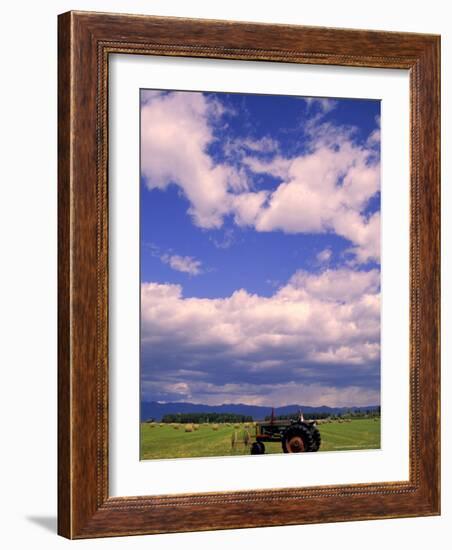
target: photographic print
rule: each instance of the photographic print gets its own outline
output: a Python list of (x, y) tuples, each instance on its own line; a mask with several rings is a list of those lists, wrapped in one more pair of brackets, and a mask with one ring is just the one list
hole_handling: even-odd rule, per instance
[(140, 246), (141, 250), (140, 413), (140, 456), (141, 460), (380, 449), (380, 102), (376, 100), (141, 89), (140, 94)]

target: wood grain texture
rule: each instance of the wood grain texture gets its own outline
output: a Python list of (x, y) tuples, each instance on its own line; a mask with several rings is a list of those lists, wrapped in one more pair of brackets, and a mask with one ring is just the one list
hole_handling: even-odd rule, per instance
[[(71, 428), (70, 393), (71, 353), (70, 338), (70, 303), (71, 299), (69, 270), (70, 264), (70, 224), (71, 220), (70, 209), (70, 192), (71, 170), (70, 166), (71, 152), (70, 141), (71, 127), (70, 116), (71, 110), (70, 53), (70, 32), (59, 32), (58, 39), (58, 118), (59, 122), (58, 129), (58, 528), (59, 532), (69, 534), (71, 530), (70, 523), (70, 514), (66, 512), (72, 508), (71, 499), (71, 455), (70, 450)], [(68, 25), (70, 14), (64, 14), (60, 20), (60, 25)]]
[[(58, 528), (60, 535), (70, 538), (234, 528), (438, 514), (440, 505), (439, 484), (439, 408), (440, 216), (439, 77), (440, 37), (429, 35), (198, 20), (125, 15), (70, 12), (59, 16), (59, 177), (59, 318), (59, 388), (59, 489)], [(108, 56), (113, 53), (183, 56), (408, 69), (410, 73), (411, 133), (410, 308), (410, 481), (371, 484), (146, 497), (108, 497), (108, 89)]]

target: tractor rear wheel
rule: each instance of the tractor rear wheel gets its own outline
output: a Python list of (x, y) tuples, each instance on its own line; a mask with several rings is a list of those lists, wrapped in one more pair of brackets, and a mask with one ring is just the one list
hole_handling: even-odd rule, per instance
[(254, 455), (264, 454), (265, 452), (265, 447), (263, 443), (259, 441), (255, 441), (251, 446), (251, 454)]
[(311, 431), (306, 425), (299, 425), (288, 428), (283, 437), (282, 442), (282, 446), (284, 453), (293, 453), (306, 452), (310, 451), (314, 444)]
[(316, 452), (319, 450), (321, 443), (321, 436), (319, 431), (317, 427), (313, 426), (312, 425), (311, 430), (313, 443), (310, 449), (308, 450), (311, 452)]

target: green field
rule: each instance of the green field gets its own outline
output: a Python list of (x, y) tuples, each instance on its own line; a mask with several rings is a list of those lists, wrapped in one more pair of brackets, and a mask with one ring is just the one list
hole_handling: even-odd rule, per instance
[[(185, 432), (186, 424), (141, 423), (141, 459), (186, 458), (195, 457), (250, 455), (250, 445), (254, 440), (255, 429), (253, 424), (209, 424), (191, 425), (192, 431)], [(335, 451), (369, 449), (378, 449), (380, 445), (380, 418), (365, 418), (339, 422), (322, 423), (318, 426), (323, 440), (319, 451)], [(265, 443), (266, 453), (282, 453), (281, 443)], [(244, 436), (247, 431), (250, 436), (249, 446), (245, 445)], [(237, 435), (235, 444), (231, 445), (235, 431)]]

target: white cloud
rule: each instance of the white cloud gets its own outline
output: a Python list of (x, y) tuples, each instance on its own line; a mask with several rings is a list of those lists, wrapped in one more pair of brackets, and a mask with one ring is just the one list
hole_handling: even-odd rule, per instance
[[(158, 380), (143, 372), (149, 390), (172, 393), (164, 384), (187, 383), (186, 391), (194, 401), (208, 400), (207, 392), (219, 403), (227, 397), (237, 402), (248, 383), (251, 392), (247, 397), (247, 402), (290, 403), (292, 398), (299, 402), (309, 387), (315, 386), (317, 391), (310, 396), (320, 404), (340, 400), (340, 392), (333, 389), (340, 387), (357, 401), (359, 396), (353, 388), (362, 387), (359, 381), (369, 384), (369, 376), (378, 374), (380, 325), (379, 271), (375, 270), (364, 272), (343, 269), (325, 271), (317, 275), (301, 271), (294, 274), (287, 284), (268, 297), (253, 295), (242, 289), (225, 298), (212, 299), (200, 298), (184, 298), (180, 285), (149, 283), (142, 284), (142, 352), (144, 357), (149, 353), (149, 361), (158, 363)], [(360, 405), (375, 402), (379, 389), (367, 387), (361, 397)], [(205, 375), (183, 377), (179, 371), (182, 366)], [(227, 389), (227, 384), (236, 384), (238, 379), (242, 381), (236, 388)], [(276, 384), (281, 385), (279, 393), (270, 389)], [(283, 386), (294, 389), (292, 393), (284, 393)]]
[(161, 257), (162, 262), (168, 264), (172, 269), (192, 275), (198, 275), (202, 273), (202, 262), (194, 258), (189, 256), (184, 256), (163, 254)]
[(240, 138), (227, 141), (224, 146), (226, 154), (231, 155), (248, 151), (260, 153), (276, 153), (279, 149), (279, 145), (277, 141), (268, 136), (257, 139), (249, 138)]
[[(327, 271), (317, 276), (306, 272), (297, 272), (284, 287), (280, 289), (271, 298), (253, 295), (242, 289), (236, 291), (228, 298), (209, 299), (201, 298), (183, 298), (181, 285), (153, 283), (142, 283), (142, 307), (143, 341), (154, 341), (177, 335), (181, 336), (179, 344), (191, 347), (196, 346), (224, 345), (233, 356), (253, 355), (265, 349), (290, 348), (295, 345), (297, 355), (302, 350), (323, 351), (356, 343), (377, 342), (379, 337), (379, 271), (360, 272), (344, 269), (337, 271)], [(361, 358), (363, 363), (369, 358), (366, 350)]]
[(286, 298), (288, 297), (301, 301), (314, 298), (323, 302), (354, 303), (362, 300), (366, 297), (375, 297), (379, 295), (380, 279), (380, 272), (375, 269), (368, 271), (357, 271), (347, 268), (334, 270), (329, 269), (317, 274), (300, 270), (293, 275), (286, 286), (279, 290), (278, 295)]
[[(379, 212), (368, 218), (362, 213), (371, 197), (379, 191), (379, 164), (368, 164), (370, 153), (365, 149), (354, 145), (348, 141), (344, 141), (334, 149), (326, 146), (322, 143), (312, 153), (292, 159), (287, 170), (287, 176), (267, 199), (266, 203), (253, 218), (253, 224), (257, 231), (270, 231), (279, 230), (289, 233), (324, 233), (333, 232), (351, 241), (354, 245), (353, 250), (360, 261), (379, 260), (380, 252), (380, 220)], [(276, 167), (268, 165), (268, 173), (272, 174), (281, 173), (281, 159), (276, 159)], [(263, 172), (266, 168), (261, 164), (257, 167), (259, 172)], [(250, 169), (257, 166), (249, 163)]]
[(218, 120), (223, 112), (221, 104), (200, 93), (188, 92), (175, 92), (166, 94), (156, 93), (154, 97), (148, 92), (146, 103), (141, 108), (141, 170), (149, 189), (164, 189), (171, 183), (176, 184), (182, 189), (190, 204), (189, 212), (192, 216), (195, 224), (204, 228), (221, 227), (224, 215), (229, 211), (228, 188), (230, 179), (236, 175), (234, 169), (226, 165), (215, 165), (206, 151), (208, 146), (214, 139), (212, 128), (208, 120)]
[(380, 145), (381, 135), (380, 129), (376, 129), (372, 131), (367, 140), (367, 144), (372, 145)]
[(163, 250), (157, 245), (154, 243), (146, 243), (146, 246), (152, 256), (158, 258), (163, 263), (169, 265), (172, 269), (192, 275), (198, 275), (204, 272), (201, 261), (191, 256), (182, 256), (174, 253), (171, 249), (167, 251)]
[(321, 113), (326, 114), (336, 108), (337, 104), (337, 101), (327, 98), (322, 98), (306, 97), (304, 99), (310, 109), (315, 108), (320, 109)]
[[(220, 103), (200, 93), (178, 92), (168, 93), (148, 92), (142, 107), (142, 173), (149, 189), (164, 189), (171, 184), (178, 185), (189, 202), (189, 211), (196, 225), (203, 228), (221, 228), (226, 215), (231, 214), (238, 226), (249, 226), (260, 232), (279, 231), (290, 233), (334, 233), (351, 241), (357, 262), (380, 261), (380, 216), (378, 212), (370, 216), (365, 213), (369, 201), (379, 190), (379, 164), (375, 157), (379, 138), (377, 129), (368, 139), (367, 145), (359, 146), (353, 140), (353, 128), (336, 127), (330, 123), (321, 123), (321, 117), (335, 106), (335, 102), (325, 99), (307, 98), (309, 105), (316, 105), (320, 112), (307, 121), (304, 129), (309, 143), (308, 152), (290, 158), (277, 153), (277, 144), (271, 138), (235, 140), (235, 147), (240, 146), (247, 154), (240, 156), (240, 166), (216, 163), (208, 153), (208, 148), (215, 140), (213, 128), (220, 120), (224, 110)], [(253, 189), (246, 173), (266, 174), (282, 180), (273, 191)], [(256, 156), (263, 152), (268, 153), (265, 159)], [(268, 152), (275, 155), (269, 159)]]
[(262, 210), (264, 204), (268, 196), (268, 191), (260, 191), (258, 192), (248, 192), (233, 196), (232, 202), (234, 213), (234, 219), (238, 226), (252, 225), (250, 226), (256, 225), (256, 221)]
[(332, 256), (332, 252), (330, 248), (326, 248), (321, 251), (316, 255), (316, 259), (321, 263), (328, 263)]
[(249, 168), (252, 172), (260, 174), (268, 174), (278, 178), (285, 178), (288, 176), (288, 172), (291, 165), (291, 161), (280, 156), (276, 156), (270, 160), (262, 160), (251, 156), (247, 156), (242, 159), (243, 164)]

